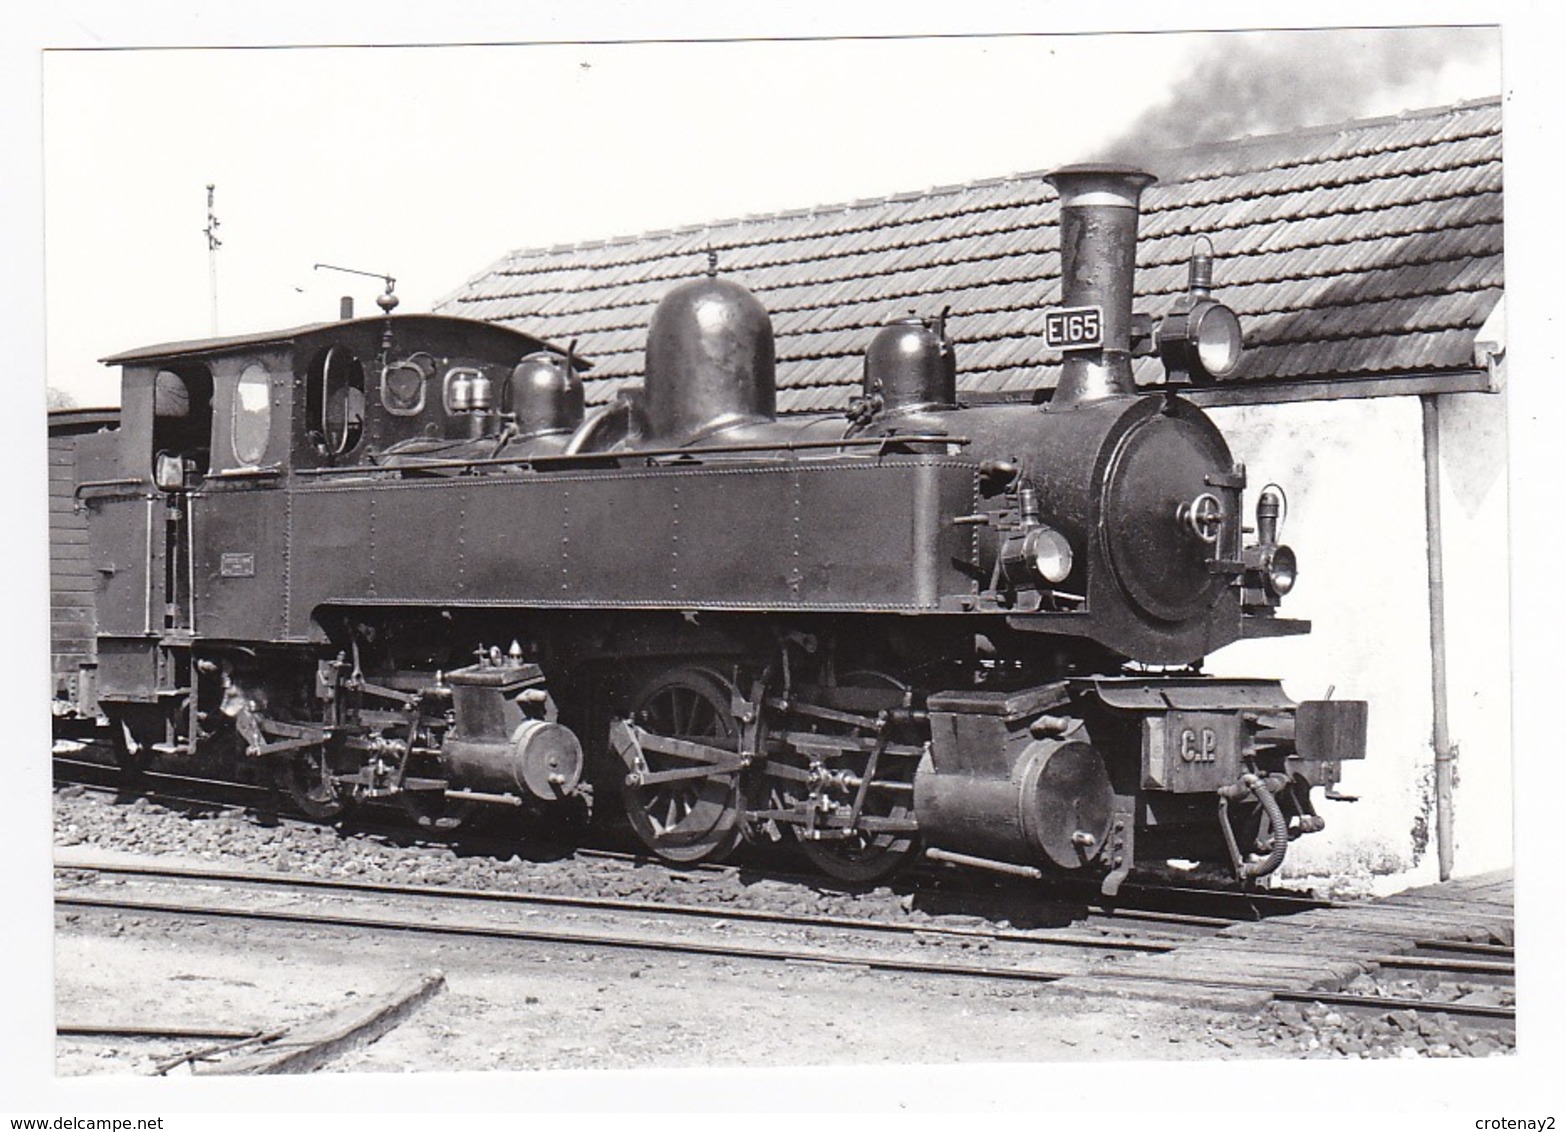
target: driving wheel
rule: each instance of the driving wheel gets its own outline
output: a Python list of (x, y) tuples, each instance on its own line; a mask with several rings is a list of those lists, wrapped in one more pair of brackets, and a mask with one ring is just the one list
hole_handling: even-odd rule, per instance
[[(869, 884), (893, 874), (917, 852), (916, 836), (906, 831), (879, 831), (861, 826), (843, 837), (809, 838), (800, 827), (791, 827), (805, 856), (824, 873), (847, 884)], [(867, 789), (859, 816), (864, 819), (905, 823), (912, 817), (912, 780), (918, 761), (905, 755), (889, 755), (883, 752), (875, 763), (873, 780), (887, 786)], [(858, 790), (839, 784), (863, 778), (870, 767), (871, 752), (845, 752), (829, 768), (838, 774), (822, 789), (837, 813), (846, 812), (852, 805)], [(840, 686), (905, 692), (908, 687), (891, 675), (871, 670), (848, 674), (841, 679)], [(905, 746), (916, 743), (919, 737), (905, 734), (910, 728), (899, 726), (892, 728), (887, 739)], [(843, 726), (823, 725), (823, 730), (846, 734), (853, 729)], [(831, 821), (823, 824), (831, 831)]]
[[(719, 860), (731, 853), (741, 837), (742, 804), (738, 770), (624, 788), (625, 813), (638, 836), (659, 858), (680, 863)], [(738, 749), (739, 728), (732, 714), (733, 684), (710, 670), (697, 667), (679, 667), (661, 672), (643, 684), (632, 700), (632, 722), (654, 735), (732, 752)], [(644, 748), (643, 755), (649, 774), (696, 769), (700, 762)]]
[(334, 780), (324, 746), (316, 746), (287, 752), (280, 756), (274, 771), (277, 787), (286, 792), (296, 807), (309, 819), (320, 822), (331, 822), (344, 816), (352, 802), (349, 796)]

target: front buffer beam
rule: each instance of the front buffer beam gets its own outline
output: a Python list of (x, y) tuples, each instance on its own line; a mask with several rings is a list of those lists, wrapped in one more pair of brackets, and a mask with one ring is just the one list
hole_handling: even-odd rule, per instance
[[(1363, 701), (1291, 701), (1278, 682), (1181, 675), (1073, 679), (1009, 692), (961, 690), (936, 693), (928, 699), (932, 742), (915, 779), (915, 809), (924, 843), (940, 850), (1055, 873), (1101, 874), (1105, 895), (1112, 895), (1137, 862), (1137, 835), (1157, 830), (1159, 848), (1200, 847), (1202, 851), (1164, 855), (1199, 857), (1226, 849), (1236, 877), (1249, 882), (1278, 868), (1289, 839), (1324, 828), (1308, 797), (1313, 786), (1335, 787), (1343, 760), (1364, 758), (1367, 706)], [(1212, 837), (1213, 823), (1221, 825), (1222, 839)]]

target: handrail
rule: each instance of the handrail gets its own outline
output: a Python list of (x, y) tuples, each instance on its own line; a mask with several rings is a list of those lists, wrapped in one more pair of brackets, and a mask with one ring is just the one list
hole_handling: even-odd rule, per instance
[(694, 460), (707, 455), (721, 455), (876, 447), (883, 456), (891, 446), (911, 444), (948, 444), (964, 446), (972, 443), (971, 438), (933, 434), (895, 434), (886, 436), (845, 438), (829, 440), (754, 442), (686, 448), (643, 449), (612, 452), (412, 461), (393, 465), (377, 464), (301, 469), (294, 474), (302, 476), (313, 476), (506, 466), (552, 466), (571, 467), (613, 461), (618, 465), (621, 460), (652, 460), (682, 457)]
[(73, 494), (75, 498), (80, 499), (83, 492), (89, 489), (120, 488), (127, 487), (145, 487), (151, 490), (152, 486), (151, 481), (135, 477), (81, 482), (75, 488)]
[(206, 473), (203, 480), (232, 480), (256, 478), (271, 478), (283, 475), (283, 468), (279, 465), (238, 468)]

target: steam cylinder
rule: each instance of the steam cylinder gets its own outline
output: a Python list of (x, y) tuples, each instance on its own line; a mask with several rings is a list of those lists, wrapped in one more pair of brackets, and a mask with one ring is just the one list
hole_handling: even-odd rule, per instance
[(1113, 815), (1114, 793), (1100, 754), (1088, 743), (1038, 739), (1027, 746), (1007, 777), (981, 773), (936, 773), (931, 762), (922, 762), (916, 775), (914, 797), (922, 837), (927, 843), (1023, 864), (1046, 863), (1064, 871), (1082, 868), (1099, 858), (1108, 839)]
[(1064, 307), (1099, 306), (1102, 310), (1102, 347), (1066, 351), (1063, 372), (1050, 405), (1059, 408), (1115, 395), (1135, 394), (1130, 348), (1137, 229), (1140, 193), (1157, 179), (1152, 175), (1128, 166), (1091, 164), (1064, 167), (1044, 178), (1060, 193), (1063, 303)]
[(526, 718), (515, 728), (508, 740), (452, 738), (441, 751), (450, 774), (463, 788), (499, 792), (552, 801), (573, 793), (581, 781), (584, 753), (574, 733), (561, 724)]
[(741, 284), (711, 275), (679, 284), (662, 299), (651, 318), (646, 351), (645, 400), (648, 440), (655, 444), (684, 444), (729, 426), (772, 422), (775, 418), (776, 388), (774, 338), (769, 315), (760, 302)]

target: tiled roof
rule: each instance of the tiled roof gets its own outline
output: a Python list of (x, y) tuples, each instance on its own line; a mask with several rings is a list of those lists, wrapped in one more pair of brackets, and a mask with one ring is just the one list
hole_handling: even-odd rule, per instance
[[(1217, 255), (1215, 295), (1240, 314), (1248, 350), (1236, 379), (1255, 382), (1438, 372), (1472, 367), (1473, 337), (1503, 293), (1501, 103), (1491, 101), (1148, 155), (1143, 162), (1161, 177), (1144, 195), (1138, 256), (1138, 309), (1160, 314), (1186, 286), (1186, 264), (1196, 235), (1210, 237)], [(586, 382), (589, 403), (608, 401), (624, 382), (641, 377), (647, 322), (666, 289), (706, 270), (708, 248), (718, 253), (721, 272), (750, 287), (773, 314), (781, 411), (842, 408), (860, 379), (862, 353), (876, 327), (912, 309), (929, 316), (950, 305), (961, 391), (1004, 393), (1054, 386), (1060, 360), (1043, 345), (1043, 312), (1059, 301), (1058, 208), (1054, 191), (1035, 172), (889, 197), (571, 246), (511, 253), (435, 305), (438, 312), (499, 322), (552, 341), (580, 340), (578, 349), (597, 364)], [(1137, 380), (1150, 383), (1162, 372), (1156, 359), (1140, 359)]]

